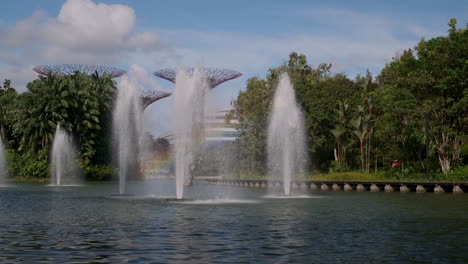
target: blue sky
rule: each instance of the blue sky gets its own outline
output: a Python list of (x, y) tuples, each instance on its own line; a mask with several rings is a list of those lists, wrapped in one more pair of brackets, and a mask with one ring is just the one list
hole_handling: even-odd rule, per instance
[[(453, 17), (457, 18), (461, 28), (468, 22), (468, 1), (270, 1), (260, 0), (219, 1), (209, 0), (187, 1), (99, 0), (70, 0), (66, 1), (48, 0), (3, 1), (0, 23), (0, 78), (10, 78), (16, 88), (24, 90), (25, 84), (36, 76), (31, 69), (33, 65), (49, 63), (95, 63), (116, 65), (131, 72), (141, 80), (141, 85), (148, 88), (172, 90), (172, 85), (166, 81), (157, 79), (149, 74), (156, 69), (181, 65), (212, 66), (232, 68), (245, 74), (240, 78), (221, 85), (215, 89), (213, 96), (217, 108), (227, 108), (229, 103), (245, 85), (247, 78), (254, 76), (263, 77), (269, 67), (277, 66), (287, 59), (289, 52), (296, 51), (306, 54), (311, 64), (333, 63), (332, 72), (343, 72), (352, 77), (369, 69), (375, 74), (394, 56), (406, 48), (412, 47), (423, 37), (429, 38), (446, 33), (448, 20)], [(169, 99), (149, 108), (146, 114), (148, 129), (157, 134), (170, 130), (168, 125), (171, 103)]]

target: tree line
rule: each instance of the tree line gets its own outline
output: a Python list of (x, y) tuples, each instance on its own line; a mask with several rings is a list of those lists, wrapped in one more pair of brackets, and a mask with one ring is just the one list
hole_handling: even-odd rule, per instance
[[(236, 116), (240, 119), (242, 171), (262, 174), (266, 173), (266, 141), (269, 116), (273, 97), (281, 72), (288, 72), (295, 89), (297, 100), (304, 111), (308, 153), (310, 157), (310, 170), (315, 171), (338, 171), (359, 170), (366, 173), (392, 169), (398, 173), (407, 175), (429, 171), (445, 175), (454, 169), (463, 165), (462, 149), (468, 142), (468, 28), (456, 28), (456, 19), (450, 19), (448, 34), (428, 40), (423, 39), (414, 47), (391, 59), (376, 77), (367, 72), (352, 79), (342, 73), (331, 74), (331, 64), (320, 64), (315, 67), (309, 64), (305, 55), (294, 52), (290, 53), (289, 60), (279, 67), (269, 69), (265, 79), (256, 77), (248, 79), (246, 87), (232, 103), (234, 109), (229, 116)], [(426, 163), (427, 149), (430, 152)]]

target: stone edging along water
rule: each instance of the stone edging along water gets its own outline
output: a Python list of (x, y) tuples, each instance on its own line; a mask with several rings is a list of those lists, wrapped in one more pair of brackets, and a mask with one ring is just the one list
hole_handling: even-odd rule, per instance
[[(468, 182), (397, 182), (375, 181), (317, 181), (311, 180), (309, 181), (293, 181), (291, 185), (292, 190), (313, 191), (353, 191), (362, 192), (366, 191), (375, 192), (410, 192), (423, 193), (427, 192), (442, 193), (446, 192), (451, 193), (468, 193)], [(207, 183), (214, 184), (236, 187), (265, 188), (279, 189), (283, 186), (281, 181), (253, 180), (240, 180), (214, 179), (204, 179), (203, 181)]]

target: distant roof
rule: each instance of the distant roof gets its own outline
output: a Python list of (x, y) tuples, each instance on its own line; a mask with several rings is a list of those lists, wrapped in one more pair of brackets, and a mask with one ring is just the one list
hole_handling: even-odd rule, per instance
[(110, 66), (102, 65), (77, 64), (56, 64), (54, 65), (40, 65), (33, 68), (34, 71), (40, 74), (45, 75), (52, 73), (57, 73), (63, 75), (69, 75), (74, 73), (79, 72), (90, 75), (96, 72), (100, 75), (106, 74), (110, 75), (114, 78), (121, 76), (127, 72), (120, 69)]
[[(191, 75), (192, 75), (195, 69), (201, 70), (206, 76), (209, 82), (210, 88), (213, 88), (224, 82), (240, 77), (243, 74), (234, 70), (219, 68), (210, 68), (202, 67), (196, 68), (192, 67), (188, 67), (184, 70)], [(155, 72), (154, 73), (155, 76), (165, 79), (171, 82), (175, 83), (176, 75), (176, 70), (172, 69), (163, 69)]]

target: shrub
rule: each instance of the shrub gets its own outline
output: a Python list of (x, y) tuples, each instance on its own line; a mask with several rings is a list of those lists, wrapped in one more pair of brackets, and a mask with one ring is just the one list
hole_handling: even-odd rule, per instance
[(8, 166), (9, 174), (19, 180), (24, 180), (37, 179), (44, 180), (48, 178), (49, 174), (49, 166), (46, 159), (34, 154), (21, 155), (11, 150), (8, 150), (7, 153)]
[(113, 179), (113, 178), (117, 177), (118, 173), (118, 171), (114, 168), (108, 165), (92, 165), (85, 168), (85, 174), (86, 180), (96, 181), (109, 180)]
[(447, 174), (446, 176), (446, 180), (451, 181), (459, 181), (468, 182), (468, 165), (464, 166), (454, 169)]
[(19, 178), (30, 179), (35, 179), (33, 178), (42, 179), (47, 179), (49, 175), (49, 166), (46, 160), (41, 160), (27, 159), (27, 161), (18, 176)]
[(347, 169), (346, 167), (341, 165), (335, 160), (334, 160), (332, 161), (331, 161), (329, 169), (329, 173), (345, 172)]

